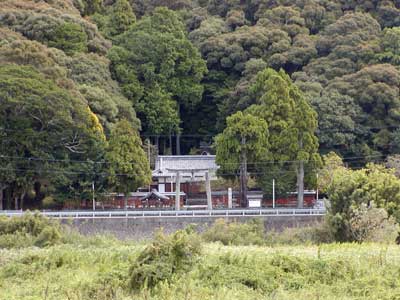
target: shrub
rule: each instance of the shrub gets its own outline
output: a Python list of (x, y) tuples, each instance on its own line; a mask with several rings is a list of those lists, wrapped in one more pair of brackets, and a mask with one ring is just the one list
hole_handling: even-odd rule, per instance
[(395, 242), (400, 230), (400, 229), (394, 218), (388, 216), (388, 214), (384, 208), (368, 208), (364, 205), (361, 205), (360, 208), (353, 210), (349, 223), (349, 227), (350, 237), (357, 242)]
[(141, 252), (137, 260), (130, 270), (130, 288), (137, 290), (144, 287), (154, 287), (158, 283), (170, 279), (175, 275), (187, 271), (194, 265), (201, 250), (201, 244), (198, 236), (188, 231), (181, 230), (171, 235), (165, 235), (161, 232), (157, 233), (155, 240)]
[(261, 220), (254, 219), (247, 223), (226, 222), (224, 219), (218, 219), (210, 228), (203, 233), (202, 237), (205, 241), (210, 242), (215, 242), (217, 241), (221, 242), (225, 245), (261, 245), (265, 243), (265, 231), (264, 226)]
[(50, 246), (56, 244), (61, 238), (61, 234), (60, 232), (56, 227), (46, 226), (40, 233), (34, 242), (35, 246), (42, 247)]
[(312, 244), (316, 244), (329, 243), (334, 242), (334, 237), (331, 229), (326, 221), (320, 223), (316, 223), (310, 226), (304, 227), (287, 228), (280, 232), (274, 231), (270, 231), (266, 233), (265, 239), (265, 243), (270, 246), (275, 245), (291, 245)]
[(87, 52), (87, 36), (83, 28), (78, 24), (66, 22), (57, 26), (54, 30), (48, 37), (48, 46), (57, 48), (63, 50), (67, 54), (71, 55), (76, 52)]
[(0, 218), (0, 248), (18, 248), (35, 245), (39, 247), (43, 247), (53, 245), (60, 241), (61, 237), (61, 231), (59, 223), (51, 221), (51, 220), (39, 214), (26, 213), (23, 216), (10, 218), (4, 217)]

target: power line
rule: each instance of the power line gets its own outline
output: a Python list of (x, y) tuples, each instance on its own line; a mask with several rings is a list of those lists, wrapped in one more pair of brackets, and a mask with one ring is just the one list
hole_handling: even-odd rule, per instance
[[(110, 176), (141, 176), (144, 174), (132, 173), (111, 173), (103, 172), (77, 171), (72, 171), (53, 169), (48, 169), (26, 168), (10, 168), (0, 167), (0, 170), (7, 171), (35, 172), (39, 173), (58, 174), (82, 175)], [(278, 171), (265, 171), (249, 172), (250, 175), (265, 175), (270, 174), (274, 175), (283, 174), (287, 174), (289, 173), (296, 174), (297, 172), (293, 170), (280, 170)], [(239, 172), (233, 173), (218, 173), (217, 176), (238, 176)], [(363, 169), (365, 167), (352, 167), (354, 168), (347, 168), (351, 170)], [(378, 162), (384, 162), (383, 160)]]
[[(317, 128), (316, 131), (323, 133), (327, 132), (327, 133), (331, 132), (336, 133), (359, 133), (359, 131), (368, 130), (372, 131), (370, 130), (392, 129), (399, 129), (400, 127), (399, 125), (395, 125), (379, 126), (376, 127), (364, 126), (361, 125), (361, 128), (355, 128), (351, 130), (345, 130), (329, 129), (321, 130)], [(144, 133), (139, 135), (142, 137), (178, 137), (176, 136), (183, 137), (213, 137), (217, 134), (175, 134), (177, 133), (171, 134), (146, 134)], [(24, 130), (18, 129), (10, 129), (0, 128), (0, 131), (9, 132), (20, 132)], [(27, 128), (25, 129), (29, 129), (31, 128)]]
[[(86, 165), (95, 164), (113, 164), (105, 161), (92, 161), (61, 159), (51, 159), (31, 157), (22, 157), (16, 156), (0, 155), (0, 159), (24, 160), (29, 162), (33, 161), (50, 162), (69, 163), (78, 164), (88, 164)], [(276, 164), (289, 163), (296, 163), (303, 162), (300, 160), (266, 160), (264, 161), (249, 162), (246, 164), (251, 165)], [(384, 154), (378, 155), (356, 156), (343, 157), (342, 160), (345, 161), (351, 161), (364, 160), (370, 158), (380, 158), (388, 156)], [(231, 162), (231, 163), (227, 162), (220, 165), (236, 165), (240, 163)], [(130, 165), (133, 163), (127, 162), (122, 165)], [(314, 162), (318, 160), (310, 160), (306, 162)]]

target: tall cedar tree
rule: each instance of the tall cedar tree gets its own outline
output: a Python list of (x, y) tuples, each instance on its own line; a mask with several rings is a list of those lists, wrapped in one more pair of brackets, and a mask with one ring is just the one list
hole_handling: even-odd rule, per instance
[(297, 177), (298, 207), (303, 207), (304, 195), (304, 172), (305, 164), (309, 163), (318, 165), (320, 161), (318, 150), (318, 140), (315, 134), (317, 127), (317, 115), (305, 98), (300, 90), (292, 82), (289, 76), (282, 70), (278, 72), (272, 69), (268, 68), (257, 74), (255, 82), (251, 87), (251, 91), (257, 102), (257, 104), (251, 106), (248, 110), (253, 115), (264, 118), (268, 125), (270, 150), (273, 160), (283, 164), (289, 161), (293, 161)]
[(147, 185), (151, 182), (151, 172), (149, 162), (142, 147), (142, 142), (137, 132), (127, 120), (121, 120), (116, 124), (111, 133), (108, 149), (106, 155), (106, 160), (109, 166), (109, 178), (110, 184), (114, 187), (116, 191), (124, 193), (125, 197), (124, 209), (127, 210), (127, 205), (128, 193), (136, 191), (139, 187)]
[(246, 197), (247, 180), (248, 162), (250, 168), (254, 168), (254, 162), (262, 160), (267, 156), (269, 147), (268, 140), (268, 125), (264, 119), (248, 114), (244, 114), (240, 111), (227, 118), (227, 126), (224, 131), (215, 138), (216, 152), (216, 163), (221, 166), (220, 172), (232, 174), (239, 170), (240, 174), (240, 184), (241, 206), (246, 208), (248, 204)]

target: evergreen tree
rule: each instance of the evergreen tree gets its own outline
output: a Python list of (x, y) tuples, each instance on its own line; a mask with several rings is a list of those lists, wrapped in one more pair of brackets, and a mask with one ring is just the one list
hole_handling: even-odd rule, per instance
[(110, 20), (109, 24), (108, 24), (111, 36), (115, 36), (121, 34), (129, 29), (131, 25), (135, 24), (136, 18), (131, 6), (127, 0), (117, 0), (112, 7), (111, 12)]
[(227, 118), (227, 126), (224, 131), (215, 138), (216, 152), (216, 163), (221, 166), (220, 173), (235, 174), (240, 170), (240, 181), (241, 207), (247, 207), (248, 203), (246, 198), (247, 180), (247, 174), (248, 168), (253, 169), (257, 162), (266, 158), (268, 153), (268, 125), (264, 119), (248, 114), (243, 114), (242, 112), (238, 112)]
[(125, 199), (124, 208), (127, 209), (127, 201), (129, 193), (135, 191), (140, 187), (149, 184), (151, 181), (151, 172), (149, 162), (142, 147), (142, 142), (137, 132), (127, 120), (120, 120), (112, 130), (106, 155), (106, 160), (109, 170), (109, 181), (116, 191), (124, 193)]
[[(261, 117), (267, 121), (269, 132), (269, 140), (271, 157), (279, 166), (283, 166), (292, 161), (297, 177), (298, 206), (303, 208), (304, 184), (304, 163), (319, 164), (320, 160), (318, 153), (318, 142), (315, 132), (317, 128), (317, 115), (298, 88), (292, 82), (289, 76), (282, 70), (278, 72), (268, 68), (263, 71), (259, 72), (254, 83), (251, 87), (251, 92), (256, 99), (257, 104), (251, 106), (247, 111), (253, 115)], [(267, 168), (264, 172), (268, 172)]]

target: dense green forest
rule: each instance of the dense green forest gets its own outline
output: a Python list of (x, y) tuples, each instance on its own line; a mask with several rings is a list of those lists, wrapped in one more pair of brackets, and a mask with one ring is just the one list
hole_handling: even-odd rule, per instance
[[(10, 0), (0, 0), (0, 195), (6, 207), (23, 207), (25, 198), (34, 206), (45, 201), (89, 198), (93, 181), (98, 191), (114, 189), (123, 192), (129, 182), (131, 190), (148, 183), (150, 166), (147, 160), (147, 148), (165, 154), (198, 153), (201, 143), (213, 144), (215, 135), (222, 133), (216, 140), (221, 142), (219, 151), (232, 159), (222, 172), (229, 176), (237, 173), (240, 159), (229, 156), (229, 132), (240, 132), (241, 128), (229, 129), (229, 123), (247, 128), (268, 128), (265, 138), (269, 153), (261, 155), (256, 150), (262, 143), (249, 148), (249, 171), (263, 175), (256, 178), (259, 185), (268, 190), (263, 184), (280, 175), (289, 184), (278, 187), (283, 191), (293, 188), (305, 176), (306, 185), (315, 185), (315, 173), (308, 171), (321, 167), (319, 155), (335, 151), (356, 167), (373, 160), (378, 161), (400, 150), (400, 1), (286, 0)], [(260, 161), (278, 162), (267, 169)], [(296, 165), (284, 164), (295, 160)]]

